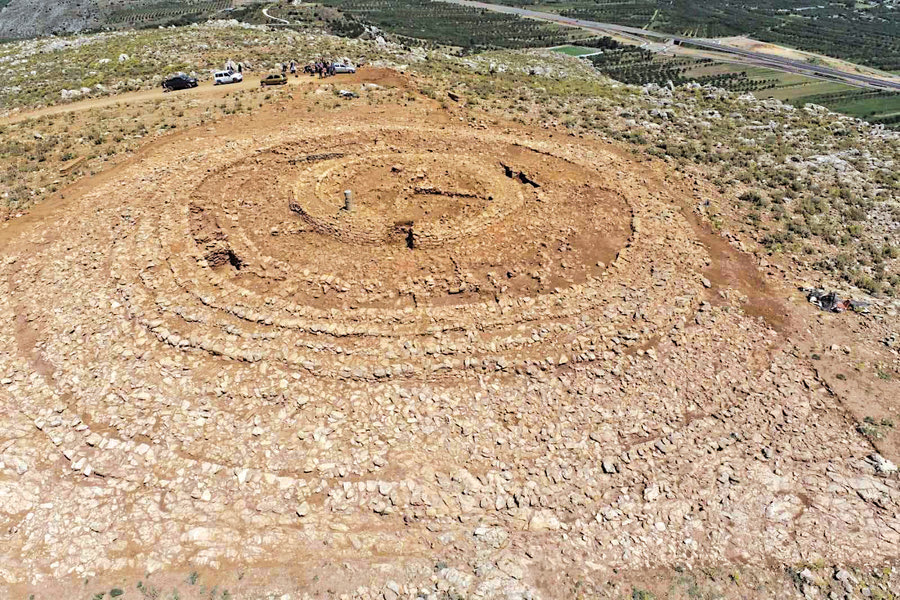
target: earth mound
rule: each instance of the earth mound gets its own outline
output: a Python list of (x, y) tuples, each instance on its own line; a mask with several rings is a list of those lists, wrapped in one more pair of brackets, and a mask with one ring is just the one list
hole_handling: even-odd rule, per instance
[(707, 280), (710, 268), (742, 264), (731, 250), (713, 251), (681, 209), (693, 197), (692, 183), (602, 143), (519, 128), (453, 121), (432, 107), (371, 107), (311, 119), (299, 99), (252, 117), (173, 135), (127, 163), (72, 189), (52, 216), (7, 235), (0, 273), (3, 347), (0, 439), (10, 439), (0, 469), (1, 579), (10, 584), (192, 568), (233, 575), (240, 568), (268, 572), (287, 589), (384, 597), (447, 593), (485, 597), (571, 597), (579, 589), (600, 589), (619, 570), (739, 564), (764, 569), (818, 559), (882, 562), (895, 555), (900, 536), (897, 480), (881, 477), (867, 441), (852, 429), (833, 395), (767, 320), (742, 310), (743, 299), (762, 292)]

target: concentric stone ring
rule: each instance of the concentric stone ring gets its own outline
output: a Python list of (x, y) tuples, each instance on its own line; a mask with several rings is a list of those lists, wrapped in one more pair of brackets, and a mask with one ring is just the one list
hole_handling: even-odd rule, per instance
[[(271, 360), (321, 376), (371, 379), (400, 376), (433, 377), (458, 376), (472, 370), (519, 368), (563, 355), (590, 361), (580, 350), (586, 338), (598, 341), (605, 331), (633, 329), (634, 344), (665, 329), (694, 302), (690, 293), (677, 309), (665, 300), (698, 286), (685, 266), (698, 260), (690, 245), (666, 242), (689, 234), (687, 227), (662, 200), (603, 168), (611, 159), (579, 149), (464, 128), (357, 127), (321, 134), (287, 131), (250, 152), (239, 142), (210, 161), (194, 187), (172, 194), (178, 220), (143, 220), (140, 234), (123, 242), (150, 238), (173, 250), (151, 258), (155, 266), (135, 273), (132, 264), (121, 264), (121, 293), (152, 331), (170, 343), (242, 361)], [(643, 290), (649, 310), (638, 318), (614, 310), (623, 285)], [(658, 243), (682, 249), (660, 255), (649, 250)], [(345, 207), (344, 189), (353, 193), (353, 208)], [(180, 302), (157, 300), (162, 291)]]

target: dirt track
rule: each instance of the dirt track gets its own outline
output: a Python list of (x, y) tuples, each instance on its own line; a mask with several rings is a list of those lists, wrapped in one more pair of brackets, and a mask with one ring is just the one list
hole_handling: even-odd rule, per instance
[[(202, 82), (197, 88), (167, 92), (161, 88), (86, 99), (28, 111), (12, 112), (4, 117), (0, 115), (0, 124), (15, 123), (44, 116), (83, 111), (103, 107), (132, 104), (164, 99), (171, 96), (186, 97), (223, 97), (236, 91), (259, 87), (261, 76), (248, 75), (242, 83), (226, 85), (214, 85), (212, 81)], [(356, 74), (347, 74), (337, 75), (326, 80), (322, 80), (302, 74), (298, 77), (289, 77), (287, 87), (316, 85), (325, 81), (336, 84), (355, 84), (371, 78), (368, 74), (372, 70), (363, 68)], [(272, 89), (278, 89), (282, 86), (277, 86)]]
[[(256, 591), (393, 598), (451, 591), (466, 596), (572, 598), (578, 589), (603, 591), (607, 581), (661, 567), (735, 566), (781, 576), (783, 566), (827, 560), (878, 565), (893, 561), (900, 538), (898, 481), (877, 474), (872, 451), (832, 394), (786, 338), (791, 313), (750, 262), (683, 213), (699, 192), (695, 183), (609, 144), (511, 125), (468, 124), (432, 103), (348, 105), (348, 110), (311, 116), (306, 99), (298, 99), (168, 137), (106, 173), (84, 180), (5, 231), (0, 253), (2, 365), (0, 439), (5, 440), (0, 471), (0, 586), (16, 593), (83, 590), (83, 580), (130, 586), (195, 569), (222, 588), (242, 589), (237, 573), (250, 572)], [(342, 210), (345, 189), (353, 191), (353, 210)], [(791, 589), (769, 588), (771, 596), (785, 597)]]

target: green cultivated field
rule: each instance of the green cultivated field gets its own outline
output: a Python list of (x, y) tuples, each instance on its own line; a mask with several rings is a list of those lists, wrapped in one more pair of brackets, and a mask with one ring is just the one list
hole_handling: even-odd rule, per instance
[(552, 50), (559, 52), (572, 56), (581, 56), (587, 54), (591, 54), (597, 52), (597, 48), (584, 47), (580, 46), (567, 45), (554, 48)]
[[(711, 85), (737, 92), (750, 92), (760, 99), (775, 98), (799, 107), (807, 103), (820, 104), (834, 111), (893, 127), (900, 125), (900, 94), (856, 88), (845, 84), (827, 81), (796, 74), (785, 73), (762, 67), (752, 67), (679, 56), (661, 55), (645, 49), (617, 42), (608, 37), (581, 40), (579, 45), (561, 46), (553, 50), (573, 56), (592, 54), (584, 58), (605, 75), (622, 82), (638, 85), (649, 83), (664, 85), (671, 81), (675, 86), (691, 82)], [(594, 54), (601, 49), (602, 53)]]

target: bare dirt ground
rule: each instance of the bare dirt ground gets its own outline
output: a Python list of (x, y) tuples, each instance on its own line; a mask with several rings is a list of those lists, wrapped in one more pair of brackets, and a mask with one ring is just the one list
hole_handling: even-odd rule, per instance
[[(724, 239), (710, 233), (691, 208), (713, 188), (605, 142), (505, 123), (492, 124), (422, 97), (403, 103), (348, 101), (346, 111), (318, 112), (300, 97), (165, 137), (99, 175), (81, 180), (0, 231), (0, 374), (0, 595), (37, 598), (88, 597), (117, 588), (127, 597), (423, 598), (726, 597), (857, 596), (898, 593), (900, 481), (863, 431), (848, 401), (870, 396), (889, 414), (895, 384), (837, 387), (831, 374), (844, 354), (881, 351), (856, 341), (881, 335), (882, 322), (821, 317)], [(415, 86), (401, 75), (385, 72), (369, 78), (383, 86)], [(811, 348), (825, 340), (829, 351), (814, 360)], [(352, 191), (352, 209), (344, 210), (344, 189)], [(896, 461), (896, 444), (881, 450)]]
[[(196, 88), (166, 92), (162, 88), (133, 92), (69, 102), (38, 109), (21, 111), (14, 110), (0, 116), (0, 125), (15, 123), (30, 119), (37, 119), (41, 117), (114, 106), (124, 106), (173, 97), (192, 99), (197, 98), (222, 97), (238, 91), (259, 88), (260, 80), (267, 74), (257, 75), (248, 74), (242, 83), (223, 85), (215, 85), (212, 81), (202, 82)], [(363, 70), (355, 74), (342, 74), (328, 81), (334, 83), (338, 82), (349, 85), (356, 84), (372, 78)], [(304, 75), (289, 77), (286, 86), (271, 86), (267, 89), (280, 89), (284, 87), (305, 86), (313, 85), (322, 80)]]

